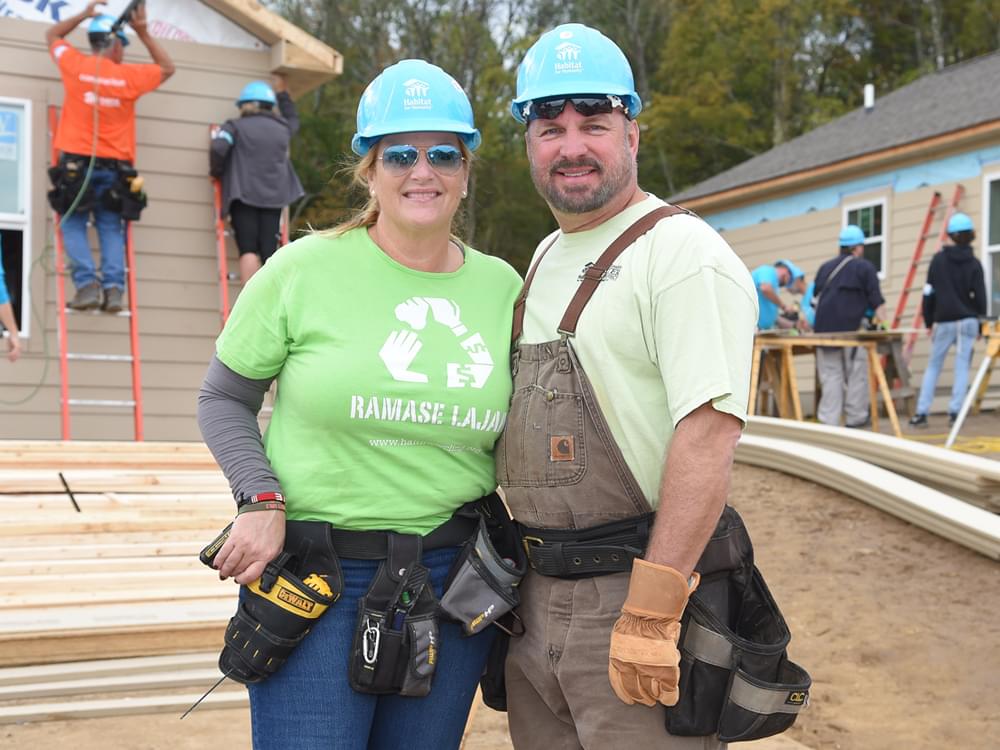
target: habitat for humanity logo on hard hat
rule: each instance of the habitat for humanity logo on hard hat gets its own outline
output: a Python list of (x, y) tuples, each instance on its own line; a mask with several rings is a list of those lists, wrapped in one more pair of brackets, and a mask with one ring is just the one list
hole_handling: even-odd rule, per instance
[[(580, 53), (583, 47), (571, 42), (564, 42), (555, 47), (556, 56), (555, 69), (555, 73), (578, 73), (583, 71), (583, 63), (579, 61)], [(560, 38), (567, 38), (572, 36), (572, 32), (563, 32)]]
[(420, 110), (433, 108), (432, 101), (428, 95), (430, 87), (428, 83), (416, 78), (411, 78), (404, 82), (404, 99), (403, 103), (406, 110), (416, 109)]

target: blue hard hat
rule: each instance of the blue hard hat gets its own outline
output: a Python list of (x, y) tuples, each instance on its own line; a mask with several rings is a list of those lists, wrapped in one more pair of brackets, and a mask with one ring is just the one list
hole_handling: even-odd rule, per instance
[(947, 225), (947, 233), (952, 234), (965, 231), (974, 231), (974, 226), (970, 217), (964, 213), (958, 212), (952, 215)]
[(793, 281), (800, 278), (804, 278), (805, 274), (800, 268), (791, 261), (786, 259), (782, 259), (776, 262), (785, 266), (789, 271)]
[(468, 149), (475, 150), (481, 142), (481, 133), (475, 128), (472, 108), (466, 93), (455, 79), (439, 67), (420, 59), (406, 59), (386, 68), (368, 85), (359, 102), (357, 113), (357, 131), (352, 139), (351, 148), (357, 154), (363, 156), (381, 137), (391, 134), (422, 131), (452, 132), (458, 135)]
[(839, 236), (839, 243), (840, 247), (853, 247), (860, 244), (864, 244), (865, 240), (865, 235), (861, 228), (856, 225), (850, 224), (842, 229)]
[(518, 69), (515, 99), (511, 101), (510, 111), (517, 122), (526, 123), (523, 107), (529, 101), (560, 96), (585, 95), (612, 95), (621, 97), (630, 118), (636, 117), (642, 109), (642, 101), (635, 89), (633, 73), (627, 58), (616, 44), (597, 30), (578, 23), (571, 23), (558, 26), (542, 35), (528, 51)]
[[(93, 44), (94, 39), (92, 37), (96, 36), (99, 37), (112, 33), (112, 29), (117, 19), (109, 15), (104, 14), (93, 17), (88, 27), (88, 36)], [(129, 41), (123, 30), (119, 28), (115, 33), (124, 46), (128, 45)]]
[(236, 102), (237, 107), (248, 102), (260, 102), (269, 104), (273, 106), (277, 102), (275, 93), (269, 84), (264, 81), (257, 80), (249, 83), (244, 86)]

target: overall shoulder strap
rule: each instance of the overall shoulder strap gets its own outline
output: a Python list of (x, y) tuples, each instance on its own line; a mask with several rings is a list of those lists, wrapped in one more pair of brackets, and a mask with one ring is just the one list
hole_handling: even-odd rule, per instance
[(597, 261), (587, 268), (577, 291), (568, 306), (558, 328), (559, 334), (575, 335), (576, 328), (580, 315), (602, 281), (613, 262), (631, 245), (648, 232), (661, 220), (679, 214), (695, 215), (691, 211), (679, 206), (665, 205), (643, 216), (623, 232), (604, 252)]
[(557, 232), (553, 238), (543, 249), (534, 263), (531, 267), (527, 275), (521, 291), (515, 301), (514, 306), (511, 341), (516, 344), (523, 331), (523, 323), (525, 312), (526, 298), (534, 276), (536, 271), (545, 255), (558, 239), (562, 232)]

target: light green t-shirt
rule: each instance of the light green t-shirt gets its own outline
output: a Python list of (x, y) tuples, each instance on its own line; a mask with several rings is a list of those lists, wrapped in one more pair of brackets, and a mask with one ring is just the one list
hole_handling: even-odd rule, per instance
[[(656, 508), (665, 452), (677, 423), (697, 407), (711, 400), (716, 409), (746, 421), (754, 330), (757, 318), (756, 292), (749, 271), (725, 240), (701, 219), (678, 214), (661, 221), (616, 259), (582, 314), (572, 344), (595, 391), (596, 398), (627, 463), (652, 506)], [(586, 270), (623, 231), (640, 217), (665, 204), (652, 195), (593, 230), (559, 235), (535, 274), (527, 302), (522, 342), (538, 343), (558, 338), (557, 327)], [(539, 245), (535, 255), (551, 241), (552, 234)]]
[(522, 283), (517, 273), (503, 261), (466, 247), (464, 264), (452, 274), (414, 271), (392, 260), (376, 246), (362, 228), (335, 239), (312, 235), (281, 249), (245, 286), (217, 343), (217, 358), (237, 373), (256, 380), (277, 375), (277, 397), (265, 440), (266, 452), (285, 494), (289, 519), (322, 520), (347, 529), (391, 529), (406, 533), (426, 533), (448, 519), (457, 506), (495, 490), (493, 447), (506, 419), (511, 389), (509, 359), (512, 306)]

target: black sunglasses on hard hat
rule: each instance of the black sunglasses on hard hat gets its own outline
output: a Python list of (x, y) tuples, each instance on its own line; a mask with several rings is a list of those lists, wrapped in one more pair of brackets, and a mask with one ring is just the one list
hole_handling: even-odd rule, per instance
[(535, 100), (527, 102), (522, 106), (522, 114), (527, 122), (538, 119), (554, 119), (560, 115), (568, 101), (580, 115), (587, 116), (610, 113), (616, 109), (622, 109), (627, 118), (628, 113), (620, 97), (612, 95), (602, 95), (600, 96), (585, 96), (563, 97)]

